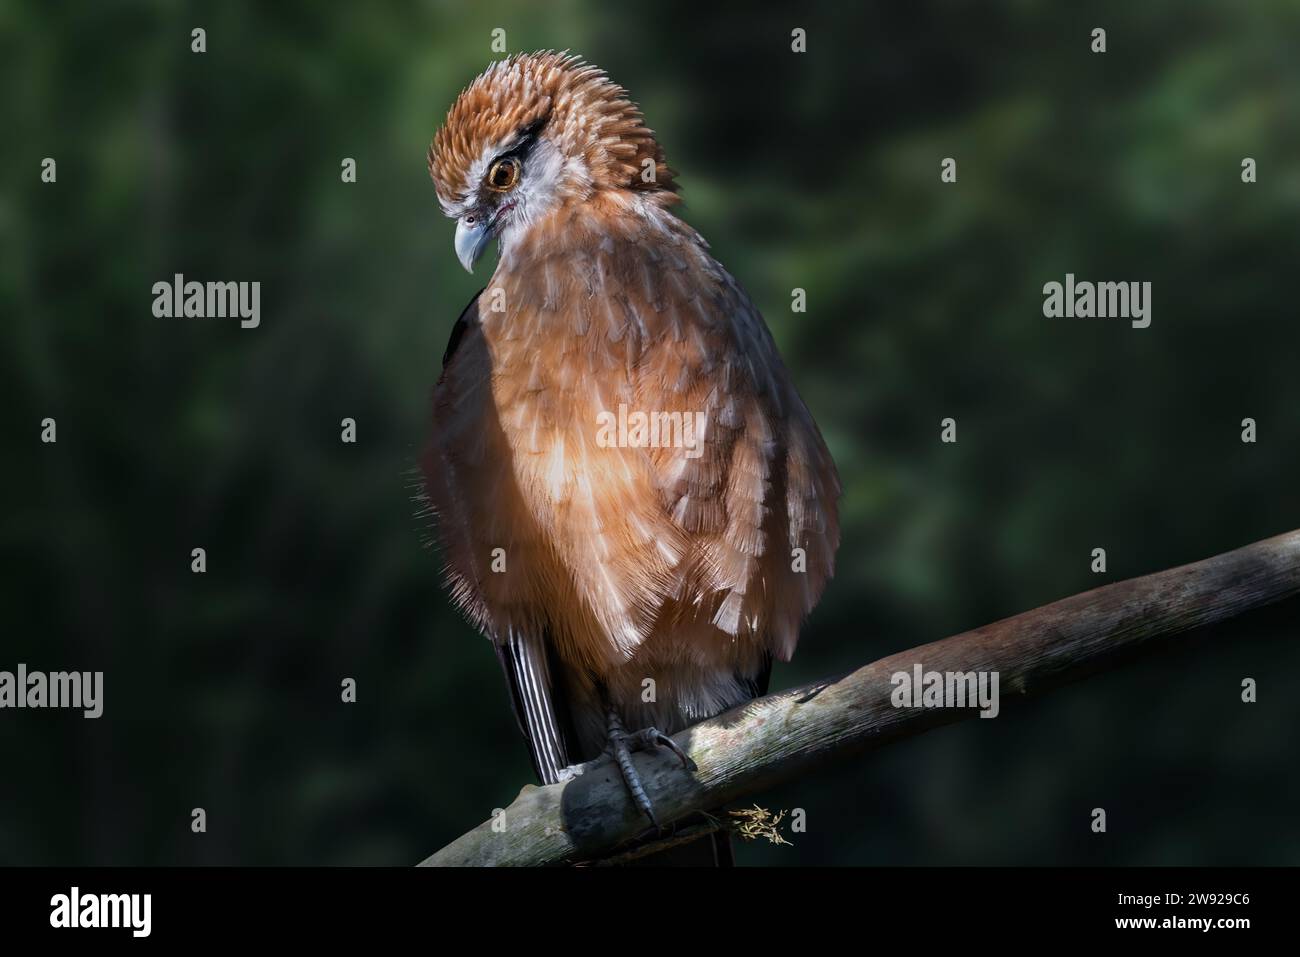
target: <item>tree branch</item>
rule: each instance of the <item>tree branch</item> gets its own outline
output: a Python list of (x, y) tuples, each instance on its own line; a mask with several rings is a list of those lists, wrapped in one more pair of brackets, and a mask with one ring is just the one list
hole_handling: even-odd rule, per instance
[[(1105, 586), (974, 630), (887, 657), (844, 676), (760, 698), (678, 733), (674, 738), (700, 767), (695, 775), (683, 771), (675, 758), (663, 752), (637, 755), (638, 770), (661, 821), (673, 821), (693, 811), (715, 808), (791, 779), (828, 759), (844, 757), (980, 713), (974, 708), (904, 708), (891, 705), (891, 675), (922, 665), (927, 672), (998, 672), (1002, 700), (1037, 693), (1114, 664), (1115, 655), (1300, 594), (1300, 530), (1195, 563)], [(606, 856), (628, 840), (645, 833), (646, 823), (632, 804), (616, 768), (607, 757), (583, 765), (573, 780), (544, 787), (526, 786), (497, 823), (487, 821), (426, 859), (422, 865), (546, 865), (588, 861)]]

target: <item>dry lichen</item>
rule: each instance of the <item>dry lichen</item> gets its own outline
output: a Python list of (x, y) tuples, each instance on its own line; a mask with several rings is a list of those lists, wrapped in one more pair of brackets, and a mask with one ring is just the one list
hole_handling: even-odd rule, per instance
[(737, 819), (732, 829), (744, 840), (750, 841), (762, 838), (776, 845), (793, 845), (780, 833), (779, 825), (787, 813), (784, 809), (775, 814), (755, 804), (752, 808), (728, 811), (730, 817)]

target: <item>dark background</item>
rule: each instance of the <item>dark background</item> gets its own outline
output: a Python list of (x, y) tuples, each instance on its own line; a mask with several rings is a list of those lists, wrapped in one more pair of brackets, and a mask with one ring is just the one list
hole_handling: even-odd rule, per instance
[[(509, 802), (531, 774), (490, 648), (451, 609), (410, 497), (411, 465), (424, 436), (426, 402), (452, 322), (484, 278), (460, 271), (426, 171), (425, 148), (457, 92), (492, 59), (490, 30), (505, 28), (510, 51), (568, 47), (609, 71), (643, 106), (683, 184), (683, 213), (759, 303), (833, 451), (845, 483), (839, 571), (774, 689), (817, 678), (1107, 582), (1184, 563), (1299, 526), (1296, 292), (1300, 182), (1300, 7), (1281, 2), (803, 4), (770, 12), (687, 3), (57, 4), (0, 2), (0, 424), (3, 428), (0, 669), (104, 670), (105, 716), (94, 722), (67, 711), (0, 711), (0, 864), (412, 864)], [(821, 772), (760, 800), (808, 814), (794, 847), (742, 847), (742, 863), (1246, 864), (1300, 863), (1300, 651), (1294, 602), (1182, 641), (1178, 650)], [(1081, 279), (1152, 281), (1153, 324), (1044, 319), (1041, 286), (1071, 271)], [(151, 285), (178, 272), (198, 280), (262, 281), (262, 324), (153, 318)], [(338, 441), (343, 416), (360, 423), (356, 446)], [(1090, 833), (1090, 809), (1108, 809), (1109, 833)], [(943, 417), (958, 419), (958, 444), (938, 442)], [(958, 158), (958, 184), (939, 183), (944, 156)], [(1109, 53), (1089, 52), (1092, 27), (1107, 28)], [(208, 810), (208, 834), (190, 833), (191, 808)], [(58, 419), (58, 444), (39, 442), (43, 417)], [(1242, 417), (1258, 419), (1258, 444), (1240, 442)], [(1246, 676), (1259, 680), (1259, 704), (1239, 702)], [(1259, 183), (1240, 182), (1242, 157), (1258, 160)], [(808, 313), (791, 315), (791, 288), (807, 289)], [(341, 678), (358, 680), (358, 703), (340, 703)], [(358, 160), (358, 183), (340, 183), (342, 157)], [(44, 156), (57, 158), (58, 184), (39, 181)], [(1108, 549), (1109, 573), (1088, 571), (1096, 546)], [(209, 572), (190, 573), (193, 547), (207, 548)], [(194, 26), (208, 30), (208, 53), (189, 52)], [(808, 53), (789, 52), (794, 26), (808, 30)]]

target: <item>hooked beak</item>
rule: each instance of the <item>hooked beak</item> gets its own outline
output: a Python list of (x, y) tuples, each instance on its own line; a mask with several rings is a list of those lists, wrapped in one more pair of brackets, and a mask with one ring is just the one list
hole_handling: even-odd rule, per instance
[(486, 216), (479, 215), (475, 216), (468, 215), (458, 220), (455, 232), (454, 247), (457, 258), (466, 270), (472, 274), (474, 264), (488, 244), (492, 237), (491, 225)]

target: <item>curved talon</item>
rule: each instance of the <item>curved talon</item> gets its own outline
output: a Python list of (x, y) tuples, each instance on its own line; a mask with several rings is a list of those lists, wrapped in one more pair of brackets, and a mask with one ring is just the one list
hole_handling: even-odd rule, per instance
[(698, 766), (670, 736), (658, 732), (657, 737), (657, 743), (669, 748), (681, 761), (684, 768), (689, 771), (694, 772), (698, 770)]
[(697, 765), (671, 737), (653, 727), (649, 727), (638, 732), (633, 737), (632, 750), (643, 750), (660, 746), (668, 748), (679, 758), (684, 768), (689, 771), (698, 771)]
[(627, 787), (636, 805), (647, 817), (653, 826), (658, 828), (659, 824), (653, 812), (652, 806), (642, 784), (631, 758), (631, 753), (627, 743), (627, 735), (620, 731), (611, 731), (610, 738), (614, 757)]
[(661, 828), (631, 757), (631, 752), (663, 746), (670, 750), (681, 760), (683, 768), (692, 772), (698, 770), (697, 765), (672, 738), (652, 726), (631, 734), (627, 732), (614, 709), (610, 708), (608, 712), (608, 737), (611, 750), (626, 785), (638, 809), (642, 811), (657, 830)]

